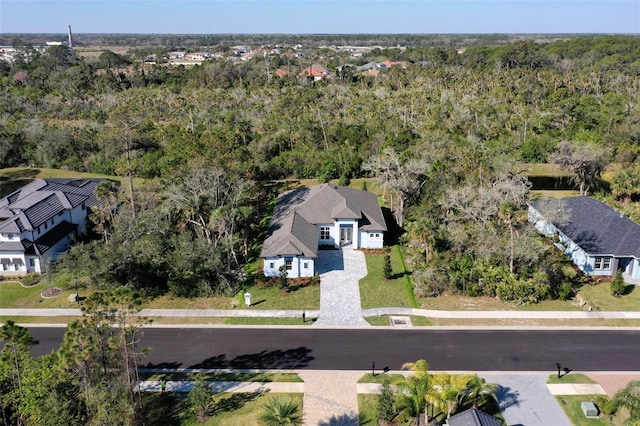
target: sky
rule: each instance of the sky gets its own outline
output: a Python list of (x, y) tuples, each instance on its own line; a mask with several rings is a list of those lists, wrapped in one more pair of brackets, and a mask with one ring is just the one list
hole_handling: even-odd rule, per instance
[(0, 0), (0, 33), (65, 33), (70, 24), (74, 33), (146, 33), (169, 34), (353, 34), (400, 33), (423, 34), (498, 33), (640, 33), (640, 0), (353, 0), (194, 0), (40, 0)]

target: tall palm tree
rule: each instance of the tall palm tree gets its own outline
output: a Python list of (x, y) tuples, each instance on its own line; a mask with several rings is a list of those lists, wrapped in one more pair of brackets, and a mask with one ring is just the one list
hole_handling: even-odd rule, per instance
[(298, 426), (303, 424), (303, 416), (299, 405), (294, 401), (290, 399), (286, 399), (280, 396), (276, 396), (274, 397), (270, 397), (262, 407), (263, 411), (259, 418), (266, 426)]
[(468, 375), (453, 375), (445, 373), (440, 373), (432, 376), (432, 385), (433, 391), (426, 395), (427, 402), (433, 404), (447, 415), (447, 419), (454, 413), (458, 406), (459, 396), (466, 386), (470, 378)]
[(411, 370), (413, 374), (396, 382), (397, 395), (396, 406), (399, 412), (397, 419), (404, 422), (411, 421), (419, 425), (421, 413), (425, 413), (425, 424), (428, 420), (426, 411), (427, 407), (427, 401), (426, 397), (430, 390), (430, 375), (428, 372), (428, 363), (424, 360), (419, 360), (414, 363), (407, 363), (403, 364), (402, 369)]
[(492, 383), (487, 383), (485, 379), (476, 374), (474, 374), (469, 376), (468, 382), (462, 391), (459, 396), (459, 405), (463, 405), (469, 402), (473, 402), (473, 408), (478, 408), (479, 404), (479, 400), (489, 398), (496, 400), (496, 395), (497, 385)]

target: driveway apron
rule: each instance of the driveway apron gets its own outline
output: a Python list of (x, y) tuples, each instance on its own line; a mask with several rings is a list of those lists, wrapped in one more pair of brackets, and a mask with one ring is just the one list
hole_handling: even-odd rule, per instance
[(536, 425), (571, 426), (571, 423), (555, 398), (550, 392), (546, 385), (548, 374), (518, 374), (482, 373), (481, 376), (485, 378), (488, 383), (499, 383), (499, 388), (496, 393), (503, 416), (508, 426), (523, 425), (527, 426)]
[(316, 269), (321, 276), (320, 314), (314, 326), (369, 326), (362, 316), (358, 281), (367, 275), (365, 256), (363, 252), (348, 247), (338, 250), (320, 250), (317, 261)]

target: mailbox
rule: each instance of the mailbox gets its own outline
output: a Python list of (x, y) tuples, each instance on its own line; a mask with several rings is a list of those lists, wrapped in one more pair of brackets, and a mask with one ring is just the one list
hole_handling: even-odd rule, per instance
[(251, 305), (251, 294), (248, 292), (244, 294), (244, 299), (246, 307)]

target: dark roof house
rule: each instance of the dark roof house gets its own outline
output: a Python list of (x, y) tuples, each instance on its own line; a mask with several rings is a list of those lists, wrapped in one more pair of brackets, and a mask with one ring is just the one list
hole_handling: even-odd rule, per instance
[(556, 235), (560, 238), (563, 248), (581, 270), (590, 275), (615, 275), (616, 269), (621, 269), (631, 282), (640, 277), (640, 225), (604, 203), (586, 196), (580, 196), (555, 200), (543, 200), (531, 202), (529, 206), (529, 220), (534, 223), (539, 231), (549, 236)]

